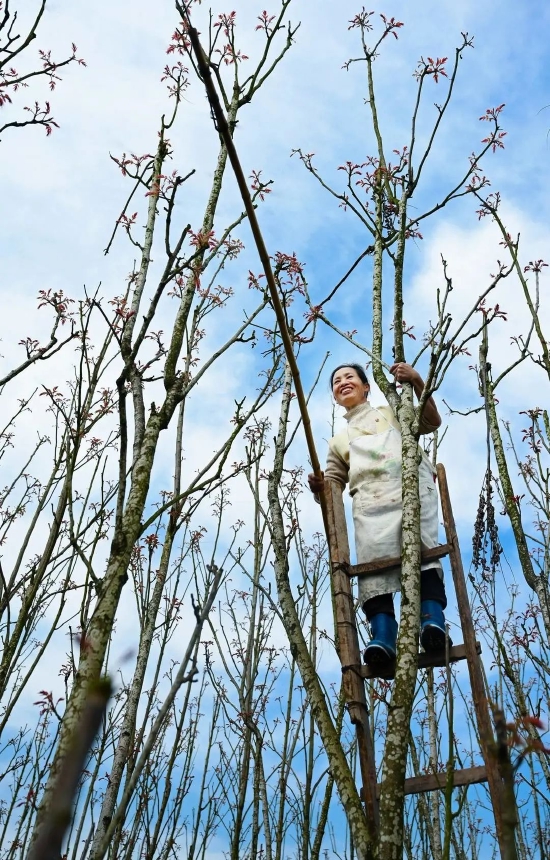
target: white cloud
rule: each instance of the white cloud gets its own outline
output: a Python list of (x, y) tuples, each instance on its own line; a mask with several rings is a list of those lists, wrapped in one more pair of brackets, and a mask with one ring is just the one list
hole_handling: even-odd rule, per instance
[[(88, 68), (68, 67), (50, 101), (60, 128), (47, 139), (41, 129), (4, 133), (0, 166), (3, 195), (0, 217), (2, 249), (0, 288), (4, 301), (2, 348), (5, 367), (12, 367), (23, 355), (16, 342), (27, 335), (46, 337), (49, 319), (35, 312), (36, 291), (50, 287), (77, 295), (101, 282), (105, 297), (122, 293), (136, 252), (121, 235), (107, 258), (102, 253), (129, 187), (108, 156), (154, 149), (160, 115), (170, 105), (159, 76), (167, 60), (166, 46), (177, 19), (171, 3), (157, 4), (152, 15), (150, 0), (98, 1), (91, 16), (78, 5), (52, 4), (38, 41), (61, 57), (74, 39)], [(478, 118), (487, 107), (506, 101), (507, 149), (489, 160), (487, 171), (502, 194), (511, 232), (521, 231), (524, 261), (544, 256), (548, 245), (547, 116), (536, 112), (549, 101), (540, 63), (546, 60), (549, 10), (537, 9), (539, 26), (531, 25), (532, 3), (520, 10), (516, 5), (425, 0), (412, 9), (407, 0), (396, 0), (389, 13), (406, 22), (398, 42), (387, 40), (375, 65), (382, 125), (389, 150), (407, 143), (414, 83), (411, 75), (418, 56), (450, 56), (461, 29), (476, 33), (476, 49), (463, 54), (455, 103), (429, 165), (426, 191), (414, 204), (437, 198), (459, 171), (482, 134)], [(325, 295), (370, 240), (349, 214), (345, 215), (290, 153), (295, 146), (314, 153), (322, 174), (339, 189), (342, 175), (336, 168), (347, 159), (362, 161), (375, 147), (369, 123), (364, 66), (356, 64), (346, 73), (341, 63), (358, 53), (356, 35), (346, 24), (359, 8), (355, 0), (297, 0), (290, 19), (303, 21), (294, 47), (256, 101), (243, 110), (236, 139), (246, 172), (258, 167), (276, 183), (258, 213), (270, 250), (296, 251), (305, 264), (313, 300)], [(435, 217), (424, 241), (408, 249), (407, 320), (419, 334), (434, 315), (434, 289), (442, 284), (440, 253), (447, 259), (454, 284), (451, 306), (456, 319), (469, 309), (495, 269), (496, 256), (504, 256), (495, 227), (486, 220), (478, 224), (470, 206), (457, 207)], [(219, 443), (226, 431), (234, 399), (255, 387), (257, 367), (247, 350), (235, 350), (197, 389), (185, 438), (185, 468), (190, 473)], [(173, 164), (182, 174), (195, 167), (196, 175), (185, 185), (178, 217), (197, 225), (212, 176), (218, 145), (202, 90), (196, 83), (187, 93), (180, 122), (170, 136), (175, 150)], [(442, 450), (464, 551), (469, 544), (485, 460), (485, 433), (482, 415), (449, 418), (449, 431)], [(333, 353), (311, 402), (311, 416), (321, 461), (330, 435), (331, 400), (325, 385), (329, 366), (355, 357), (353, 349), (322, 328), (314, 345), (301, 351), (300, 362), (306, 387), (312, 382), (326, 349)], [(528, 321), (516, 279), (509, 278), (493, 297), (509, 314), (508, 323), (496, 322), (491, 335), (491, 360), (496, 373), (515, 354), (509, 337), (525, 331)], [(369, 282), (371, 265), (367, 259), (329, 308), (343, 328), (357, 328), (364, 343), (370, 340)], [(515, 421), (516, 412), (545, 399), (540, 372), (528, 362), (502, 387), (501, 414)], [(438, 394), (459, 410), (480, 404), (473, 373), (467, 368), (477, 357), (459, 359)], [(245, 270), (259, 268), (246, 227), (242, 229), (249, 253), (229, 276), (239, 297), (211, 329), (212, 343), (220, 340), (248, 301)], [(71, 350), (46, 365), (38, 365), (4, 392), (4, 406), (43, 383), (66, 378), (74, 356)], [(152, 488), (168, 487), (173, 472), (172, 449), (163, 436)], [(259, 43), (251, 17), (261, 9), (249, 0), (234, 0), (247, 46)], [(219, 223), (228, 223), (240, 209), (233, 180), (228, 175)], [(117, 640), (132, 638), (135, 617), (130, 595), (124, 594)], [(307, 534), (321, 528), (320, 510), (306, 492), (300, 504)], [(18, 433), (21, 460), (43, 422), (38, 410)], [(247, 491), (241, 483), (232, 494), (234, 518), (247, 519), (252, 505)], [(301, 431), (291, 451), (291, 462), (307, 467), (307, 453)], [(429, 82), (425, 117), (434, 116), (432, 104), (442, 90)], [(66, 649), (65, 640), (57, 640), (48, 665), (57, 667)], [(166, 331), (174, 310), (168, 301), (159, 318)], [(337, 665), (327, 646), (323, 655), (324, 670)], [(324, 605), (321, 626), (331, 627), (330, 610)], [(26, 104), (35, 94), (21, 92), (14, 104)], [(276, 422), (279, 404), (273, 403), (266, 411)], [(543, 296), (542, 320), (548, 322), (548, 308)], [(22, 714), (33, 704), (29, 697), (22, 701)], [(47, 98), (48, 91), (38, 88), (36, 98)], [(144, 200), (138, 197), (141, 224)], [(278, 627), (275, 641), (285, 641)]]

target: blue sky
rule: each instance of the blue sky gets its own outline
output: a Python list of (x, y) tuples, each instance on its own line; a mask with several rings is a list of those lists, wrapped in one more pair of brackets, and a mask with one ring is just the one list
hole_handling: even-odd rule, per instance
[[(0, 208), (2, 255), (0, 286), (4, 299), (2, 353), (7, 368), (22, 358), (17, 342), (26, 335), (45, 336), (46, 320), (35, 312), (38, 289), (61, 289), (76, 296), (99, 285), (106, 297), (121, 293), (134, 255), (121, 236), (108, 256), (102, 254), (128, 188), (108, 155), (148, 152), (155, 145), (159, 116), (168, 107), (161, 75), (167, 43), (177, 21), (172, 2), (156, 2), (153, 15), (149, 0), (98, 0), (91, 11), (57, 1), (50, 3), (36, 47), (50, 47), (61, 57), (75, 41), (87, 68), (68, 67), (51, 99), (53, 114), (60, 125), (48, 139), (41, 128), (4, 133), (0, 169), (4, 203)], [(548, 59), (550, 8), (539, 2), (422, 0), (414, 5), (400, 0), (376, 10), (405, 22), (397, 41), (388, 38), (375, 65), (379, 113), (388, 152), (407, 143), (415, 88), (412, 74), (419, 56), (451, 56), (463, 30), (474, 36), (475, 48), (464, 53), (453, 103), (437, 143), (415, 206), (436, 200), (461, 171), (486, 130), (479, 118), (487, 108), (504, 103), (505, 149), (486, 159), (486, 173), (503, 196), (503, 210), (513, 232), (521, 232), (524, 262), (548, 255), (549, 223), (548, 167), (550, 162), (550, 78)], [(258, 213), (269, 249), (295, 253), (304, 262), (312, 300), (323, 298), (369, 242), (355, 218), (342, 212), (290, 152), (297, 147), (315, 153), (317, 166), (328, 182), (341, 187), (342, 175), (336, 168), (346, 160), (361, 161), (375, 150), (367, 106), (364, 67), (357, 63), (346, 73), (342, 63), (359, 53), (357, 34), (346, 27), (360, 6), (349, 0), (294, 0), (289, 18), (302, 22), (293, 49), (254, 103), (242, 113), (236, 140), (246, 173), (259, 168), (275, 185)], [(433, 315), (435, 288), (442, 285), (440, 254), (447, 258), (454, 281), (453, 312), (457, 318), (476, 300), (502, 252), (495, 226), (477, 220), (473, 200), (451, 206), (423, 226), (424, 241), (410, 245), (407, 254), (406, 318), (419, 337)], [(450, 426), (440, 458), (445, 462), (466, 557), (468, 552), (484, 465), (484, 428), (481, 416), (466, 419), (444, 416)], [(182, 173), (197, 168), (186, 189), (184, 217), (197, 222), (212, 175), (217, 143), (201, 88), (195, 84), (187, 95), (183, 118), (174, 133), (174, 167)], [(330, 316), (344, 329), (358, 329), (359, 339), (369, 346), (371, 262), (364, 261), (330, 308)], [(519, 410), (545, 404), (548, 380), (535, 367), (524, 365), (501, 391), (501, 414), (517, 426)], [(512, 278), (500, 289), (498, 300), (511, 316), (495, 326), (490, 348), (494, 369), (502, 369), (513, 354), (509, 338), (526, 330), (526, 314)], [(460, 410), (479, 405), (474, 374), (467, 367), (477, 360), (475, 349), (452, 369), (438, 396)], [(305, 383), (311, 384), (327, 348), (334, 363), (357, 359), (357, 353), (326, 331), (299, 356)], [(217, 438), (216, 411), (220, 391), (206, 389), (192, 434), (193, 445), (205, 447)], [(323, 380), (312, 400), (311, 409), (320, 458), (324, 457), (331, 413), (330, 397)], [(248, 0), (232, 0), (243, 27), (243, 45), (252, 56), (259, 49), (253, 21), (263, 7)], [(250, 388), (251, 365), (241, 356), (225, 371), (233, 393)], [(62, 358), (50, 368), (33, 370), (9, 396), (19, 397), (64, 367)], [(250, 250), (233, 274), (235, 288), (245, 290), (246, 269), (259, 269), (246, 228), (241, 233)], [(228, 178), (219, 221), (225, 224), (239, 207), (232, 178)], [(423, 112), (427, 125), (434, 114), (433, 102), (440, 99), (444, 80), (437, 86), (429, 81)], [(319, 527), (319, 511), (307, 496), (302, 503), (305, 527)], [(18, 95), (13, 108), (49, 95), (38, 87)], [(292, 459), (307, 466), (305, 446), (298, 437)], [(171, 475), (171, 460), (160, 458), (160, 482)], [(544, 291), (541, 315), (548, 331), (549, 311)], [(236, 512), (247, 509), (244, 496), (237, 499)], [(215, 13), (230, 9), (215, 2)]]
[[(44, 334), (46, 320), (34, 312), (37, 289), (60, 287), (76, 296), (99, 285), (106, 296), (120, 293), (133, 258), (121, 239), (107, 258), (102, 253), (127, 189), (108, 154), (150, 151), (155, 139), (159, 114), (166, 109), (165, 90), (159, 80), (169, 38), (177, 20), (171, 2), (159, 3), (151, 19), (146, 1), (96, 4), (91, 17), (57, 2), (50, 6), (38, 41), (60, 57), (74, 40), (88, 68), (69, 67), (51, 98), (53, 114), (61, 126), (47, 139), (42, 129), (5, 133), (0, 170), (6, 204), (0, 211), (3, 258), (0, 286), (9, 297), (10, 319), (1, 341), (7, 367), (15, 363), (20, 336)], [(407, 143), (414, 84), (412, 74), (419, 56), (451, 56), (462, 30), (474, 35), (475, 49), (464, 52), (453, 105), (433, 154), (419, 203), (437, 198), (479, 142), (484, 128), (478, 119), (487, 108), (505, 102), (506, 149), (487, 159), (487, 174), (503, 195), (505, 211), (525, 244), (525, 260), (544, 256), (548, 243), (548, 179), (550, 111), (542, 110), (550, 101), (547, 44), (550, 10), (536, 3), (495, 3), (399, 2), (380, 10), (405, 22), (397, 41), (387, 40), (375, 65), (379, 114), (388, 150)], [(269, 249), (295, 252), (304, 263), (313, 300), (326, 294), (365, 246), (365, 235), (352, 216), (344, 214), (290, 154), (293, 147), (315, 152), (321, 174), (337, 187), (343, 175), (336, 168), (348, 159), (360, 161), (374, 149), (365, 97), (364, 67), (358, 63), (345, 72), (341, 64), (358, 53), (356, 34), (346, 24), (358, 10), (356, 3), (296, 0), (289, 18), (302, 21), (294, 47), (255, 103), (242, 114), (237, 140), (245, 171), (257, 167), (274, 180), (273, 192), (259, 210)], [(441, 285), (440, 253), (448, 260), (455, 284), (455, 311), (458, 316), (482, 289), (500, 251), (494, 226), (478, 222), (472, 201), (452, 206), (423, 227), (424, 240), (408, 248), (406, 319), (419, 335), (433, 312), (434, 287)], [(469, 542), (484, 462), (483, 421), (479, 418), (450, 420), (444, 459), (466, 548)], [(189, 90), (184, 123), (176, 129), (174, 166), (183, 172), (194, 166), (197, 172), (187, 189), (186, 203), (197, 218), (211, 175), (217, 144), (200, 87)], [(330, 312), (343, 329), (358, 328), (360, 340), (369, 345), (369, 261), (360, 266)], [(494, 366), (510, 357), (509, 336), (524, 330), (525, 316), (517, 305), (516, 286), (507, 282), (500, 303), (515, 316), (495, 329), (492, 344)], [(453, 407), (463, 409), (478, 403), (475, 381), (465, 358), (450, 374), (440, 393)], [(540, 391), (536, 370), (526, 366), (501, 401), (511, 421), (520, 409), (536, 405), (530, 392)], [(301, 353), (301, 367), (306, 383), (313, 379), (325, 349), (330, 349), (336, 362), (357, 356), (328, 332), (323, 332), (319, 343)], [(324, 457), (324, 440), (329, 434), (330, 400), (323, 382), (311, 403), (320, 457)], [(245, 0), (232, 4), (244, 26), (243, 42), (251, 54), (258, 43), (251, 23), (260, 8)], [(229, 177), (220, 221), (235, 210), (236, 197)], [(232, 375), (233, 390), (246, 385), (247, 362), (239, 361)], [(423, 110), (428, 121), (441, 90), (432, 85)], [(306, 519), (314, 526), (319, 511), (304, 499)], [(205, 437), (210, 400), (201, 411), (200, 437)], [(294, 457), (305, 464), (305, 449), (298, 438)], [(30, 387), (42, 379), (42, 369), (21, 383)], [(257, 266), (252, 252), (243, 267)], [(26, 104), (24, 91), (13, 105)], [(46, 97), (37, 86), (32, 97)]]
[[(47, 140), (41, 129), (4, 134), (1, 172), (8, 206), (3, 208), (1, 228), (5, 246), (2, 281), (15, 297), (14, 313), (23, 318), (33, 307), (37, 285), (61, 286), (75, 293), (102, 283), (105, 294), (118, 291), (129, 264), (128, 248), (120, 241), (106, 259), (102, 252), (127, 187), (107, 155), (150, 150), (165, 101), (159, 78), (175, 16), (170, 3), (158, 4), (158, 13), (145, 27), (144, 4), (96, 3), (93, 20), (84, 22), (79, 10), (52, 4), (40, 38), (61, 53), (72, 39), (89, 66), (85, 69), (70, 68), (51, 100), (60, 128)], [(499, 3), (497, 12), (494, 3), (419, 3), (414, 9), (399, 1), (385, 11), (405, 22), (398, 41), (385, 44), (375, 68), (382, 126), (389, 151), (406, 143), (414, 84), (411, 74), (419, 55), (450, 56), (462, 29), (475, 35), (475, 49), (464, 52), (454, 103), (433, 156), (419, 203), (436, 198), (479, 142), (483, 128), (477, 119), (488, 107), (505, 102), (506, 150), (487, 160), (487, 172), (522, 230), (523, 240), (543, 257), (548, 202), (545, 188), (550, 112), (540, 111), (550, 100), (549, 77), (545, 60), (548, 11), (536, 4)], [(347, 22), (357, 10), (352, 2), (313, 4), (297, 0), (290, 19), (302, 21), (296, 44), (254, 105), (243, 112), (237, 141), (245, 169), (260, 168), (274, 180), (273, 191), (259, 213), (270, 249), (293, 251), (304, 261), (313, 298), (325, 295), (365, 245), (365, 236), (351, 215), (344, 215), (289, 153), (295, 146), (314, 152), (322, 175), (337, 186), (343, 175), (336, 168), (347, 159), (360, 161), (374, 149), (364, 99), (364, 67), (358, 64), (346, 73), (341, 64), (357, 52), (355, 33), (347, 31)], [(424, 241), (408, 251), (408, 279), (417, 293), (435, 274), (437, 254), (446, 254), (458, 280), (461, 264), (472, 259), (472, 243), (479, 243), (479, 226), (470, 201), (449, 208), (424, 226)], [(195, 167), (198, 172), (188, 187), (188, 203), (198, 207), (211, 173), (216, 144), (201, 91), (196, 86), (189, 92), (189, 117), (177, 133), (176, 168)], [(364, 263), (333, 310), (346, 328), (358, 328), (365, 341), (369, 338), (368, 290), (370, 266)], [(498, 251), (498, 236), (488, 228), (481, 249), (474, 244), (479, 277), (485, 276)], [(233, 3), (242, 21), (257, 11), (252, 2)], [(424, 106), (428, 119), (440, 92), (433, 85)], [(430, 313), (426, 302), (416, 302), (406, 310), (411, 320), (420, 311)], [(234, 204), (230, 179), (224, 205), (228, 212)], [(319, 362), (315, 349), (303, 358), (306, 365)], [(469, 295), (478, 285), (467, 283), (461, 290)], [(419, 329), (425, 321), (420, 314), (415, 323)]]
[[(5, 133), (0, 168), (6, 204), (0, 211), (3, 258), (0, 287), (9, 298), (10, 318), (2, 336), (6, 367), (21, 353), (16, 342), (27, 333), (44, 334), (46, 321), (34, 312), (37, 289), (51, 287), (78, 295), (101, 284), (106, 296), (119, 293), (132, 261), (127, 246), (120, 240), (107, 258), (102, 254), (126, 188), (108, 153), (150, 151), (166, 100), (159, 80), (168, 41), (177, 19), (170, 3), (159, 4), (152, 20), (146, 3), (96, 3), (91, 20), (78, 9), (52, 3), (38, 41), (61, 56), (74, 39), (88, 68), (69, 67), (50, 101), (60, 127), (47, 139), (42, 129)], [(521, 230), (526, 260), (544, 256), (548, 242), (548, 175), (550, 112), (550, 85), (546, 59), (549, 10), (535, 3), (418, 3), (397, 2), (383, 11), (405, 22), (398, 41), (385, 44), (375, 68), (382, 126), (388, 149), (400, 147), (407, 139), (414, 86), (412, 75), (418, 56), (450, 56), (462, 30), (475, 36), (475, 49), (464, 52), (454, 103), (433, 156), (421, 200), (436, 198), (478, 143), (483, 129), (478, 119), (487, 107), (505, 102), (506, 149), (487, 159), (487, 173), (501, 193), (514, 230)], [(343, 214), (290, 153), (296, 146), (315, 153), (321, 173), (337, 186), (342, 176), (336, 168), (347, 159), (361, 161), (374, 147), (369, 127), (363, 66), (356, 64), (348, 73), (341, 68), (344, 61), (357, 53), (356, 35), (346, 24), (358, 9), (357, 4), (295, 1), (290, 18), (303, 21), (294, 48), (255, 103), (242, 115), (237, 141), (245, 169), (261, 168), (275, 183), (259, 214), (270, 250), (295, 251), (304, 262), (313, 299), (324, 296), (365, 246), (365, 237), (352, 216)], [(439, 254), (445, 254), (454, 277), (457, 314), (476, 297), (500, 252), (496, 230), (488, 223), (479, 224), (470, 200), (438, 214), (423, 230), (425, 239), (408, 249), (408, 295), (406, 317), (420, 333), (433, 308), (434, 285), (441, 285)], [(188, 119), (177, 131), (175, 168), (197, 168), (186, 201), (197, 214), (211, 175), (216, 143), (202, 92), (196, 85), (188, 94)], [(482, 467), (482, 421), (473, 418), (467, 424), (450, 421), (448, 454), (443, 450), (460, 521), (471, 528)], [(369, 262), (361, 266), (330, 311), (344, 329), (358, 328), (360, 338), (369, 345)], [(457, 408), (478, 404), (475, 383), (465, 360), (450, 375), (440, 394)], [(324, 331), (320, 344), (302, 352), (301, 365), (306, 382), (313, 378), (326, 347), (337, 361), (351, 357), (350, 348)], [(521, 386), (512, 383), (503, 404), (509, 417), (533, 404), (531, 393), (539, 379), (532, 368), (524, 368)], [(330, 401), (322, 384), (312, 404), (321, 458), (328, 429)], [(522, 330), (526, 318), (518, 308), (516, 318), (496, 329), (495, 348), (503, 363), (509, 354), (509, 336)], [(232, 4), (243, 22), (259, 11), (251, 1)], [(506, 285), (501, 305), (514, 311), (515, 287)], [(222, 210), (233, 212), (235, 201), (230, 178)], [(246, 22), (244, 42), (254, 48), (254, 29)], [(246, 373), (246, 362), (239, 363), (233, 385)], [(433, 115), (431, 93), (425, 104), (425, 116)], [(13, 105), (24, 104), (28, 93), (22, 92)], [(46, 97), (37, 86), (32, 97)]]

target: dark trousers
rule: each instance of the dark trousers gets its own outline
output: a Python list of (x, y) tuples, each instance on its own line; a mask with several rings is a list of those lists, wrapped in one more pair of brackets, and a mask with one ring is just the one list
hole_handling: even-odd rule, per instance
[[(429, 569), (421, 572), (420, 589), (420, 595), (421, 601), (429, 600), (433, 600), (439, 603), (444, 610), (447, 605), (447, 600), (444, 585), (438, 569)], [(368, 600), (362, 605), (369, 622), (376, 615), (382, 613), (394, 616), (393, 594), (382, 594)]]

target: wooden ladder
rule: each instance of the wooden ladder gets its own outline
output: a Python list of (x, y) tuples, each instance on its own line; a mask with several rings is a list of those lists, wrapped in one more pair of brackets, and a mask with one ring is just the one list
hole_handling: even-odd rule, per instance
[[(341, 488), (336, 482), (325, 480), (328, 526), (328, 535), (337, 640), (342, 669), (344, 692), (351, 721), (356, 731), (358, 755), (363, 786), (362, 794), (371, 838), (376, 842), (379, 826), (378, 795), (374, 754), (364, 680), (374, 677), (368, 667), (362, 664), (351, 583), (351, 577), (375, 571), (379, 572), (400, 565), (400, 558), (367, 564), (351, 565), (346, 521)], [(444, 465), (438, 464), (437, 475), (447, 543), (422, 553), (422, 562), (449, 556), (464, 642), (449, 649), (449, 663), (466, 658), (484, 765), (453, 772), (453, 787), (487, 781), (494, 813), (497, 840), (503, 853), (503, 829), (502, 782), (493, 748), (493, 731), (480, 657), (481, 647), (476, 641), (456, 528), (450, 500)], [(446, 788), (447, 772), (412, 777), (405, 781), (405, 795)], [(418, 654), (418, 668), (446, 666), (446, 653)]]

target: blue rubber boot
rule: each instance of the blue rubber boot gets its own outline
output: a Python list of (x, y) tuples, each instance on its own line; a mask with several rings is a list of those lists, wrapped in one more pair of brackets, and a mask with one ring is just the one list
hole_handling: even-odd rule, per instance
[(370, 619), (372, 638), (364, 652), (364, 660), (373, 672), (382, 677), (393, 677), (395, 668), (397, 631), (398, 627), (395, 616), (384, 613), (379, 613)]
[[(422, 646), (426, 652), (443, 651), (446, 646), (446, 634), (445, 620), (442, 607), (440, 603), (434, 600), (425, 600), (421, 602), (421, 609), (420, 618), (421, 624), (420, 641)], [(449, 638), (449, 647), (453, 644)]]

